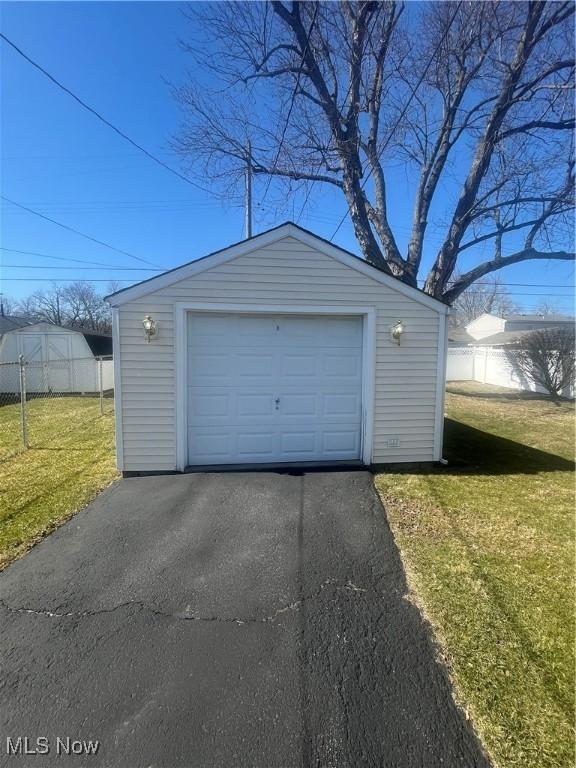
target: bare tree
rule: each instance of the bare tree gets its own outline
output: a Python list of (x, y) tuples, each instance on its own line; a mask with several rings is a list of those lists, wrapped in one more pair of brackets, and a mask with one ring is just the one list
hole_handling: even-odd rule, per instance
[(16, 314), (16, 301), (10, 297), (0, 293), (0, 316), (8, 316)]
[(455, 326), (464, 326), (483, 313), (490, 313), (503, 317), (517, 310), (517, 306), (514, 302), (512, 296), (499, 277), (486, 279), (481, 283), (475, 283), (460, 294), (453, 304), (454, 311), (450, 318)]
[(519, 349), (514, 354), (515, 365), (529, 380), (545, 389), (553, 398), (557, 398), (575, 384), (575, 334), (573, 328), (546, 328), (530, 332), (522, 338)]
[(93, 286), (83, 281), (78, 281), (65, 286), (55, 284), (48, 290), (36, 291), (29, 296), (21, 300), (16, 306), (16, 313), (34, 322), (46, 322), (57, 325), (108, 333), (111, 328), (110, 308)]
[(32, 321), (37, 322), (46, 322), (58, 325), (63, 325), (67, 320), (65, 293), (65, 288), (55, 283), (50, 290), (37, 290), (29, 296), (21, 300), (18, 305), (18, 313)]
[(554, 296), (547, 298), (540, 301), (536, 309), (536, 313), (544, 317), (552, 315), (560, 315), (565, 314), (563, 311), (561, 306), (557, 299), (556, 300)]
[(116, 292), (120, 290), (126, 286), (126, 283), (122, 281), (114, 279), (112, 279), (107, 282), (105, 292), (105, 296)]
[(67, 321), (70, 326), (96, 331), (110, 331), (110, 310), (101, 296), (92, 285), (82, 281), (78, 281), (68, 285), (65, 289), (66, 308), (68, 316)]
[[(209, 72), (210, 80), (199, 75), (175, 92), (183, 108), (183, 126), (174, 144), (186, 163), (212, 178), (215, 188), (233, 190), (248, 163), (256, 176), (284, 181), (288, 186), (326, 185), (343, 193), (360, 248), (368, 261), (415, 287), (421, 270), (430, 221), (445, 234), (425, 279), (425, 292), (451, 303), (476, 280), (506, 266), (531, 259), (573, 260), (572, 225), (574, 166), (572, 158), (574, 50), (572, 2), (473, 2), (410, 4), (345, 0), (339, 3), (312, 2), (208, 3), (191, 7), (189, 14), (205, 38), (190, 37), (184, 45), (194, 57), (198, 72)], [(410, 241), (403, 251), (388, 210), (389, 199), (399, 191), (390, 188), (390, 164), (405, 163), (413, 209)], [(489, 247), (492, 253), (466, 272), (457, 268), (461, 253), (474, 254)]]

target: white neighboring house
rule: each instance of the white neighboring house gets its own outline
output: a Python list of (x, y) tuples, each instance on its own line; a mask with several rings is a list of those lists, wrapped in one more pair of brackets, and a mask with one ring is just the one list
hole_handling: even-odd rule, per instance
[[(112, 352), (112, 339), (109, 335), (67, 328), (45, 322), (15, 325), (10, 322), (15, 319), (3, 317), (0, 323), (0, 330), (5, 329), (0, 336), (0, 363), (10, 363), (14, 365), (0, 365), (0, 392), (13, 393), (19, 391), (19, 375), (16, 363), (21, 355), (26, 363), (26, 391), (32, 393), (89, 393), (99, 391), (98, 356), (110, 356)], [(103, 389), (110, 389), (113, 385), (113, 366), (110, 360), (103, 362)]]
[[(290, 222), (109, 296), (113, 310), (117, 452), (118, 467), (126, 473), (184, 470), (189, 466), (264, 464), (343, 461), (363, 463), (431, 462), (441, 459), (448, 306)], [(147, 338), (143, 322), (154, 324), (157, 333)], [(392, 334), (401, 322), (399, 340)]]
[(514, 314), (503, 318), (489, 313), (484, 313), (465, 326), (465, 331), (474, 341), (483, 340), (488, 346), (492, 343), (489, 337), (495, 337), (495, 341), (499, 341), (496, 334), (537, 330), (553, 327), (574, 327), (574, 319), (563, 315), (555, 314)]
[[(532, 331), (548, 328), (574, 328), (574, 318), (561, 315), (515, 314), (502, 318), (485, 312), (462, 329), (450, 329), (449, 334), (449, 345), (447, 369), (447, 381), (470, 380), (519, 390), (544, 393), (544, 389), (526, 378), (515, 363), (515, 351), (524, 336)], [(564, 397), (574, 398), (573, 388), (563, 392)]]

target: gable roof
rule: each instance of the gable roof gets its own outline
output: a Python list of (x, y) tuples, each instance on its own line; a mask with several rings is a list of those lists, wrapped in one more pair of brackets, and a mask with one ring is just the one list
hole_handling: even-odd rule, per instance
[(315, 249), (428, 307), (442, 314), (448, 314), (449, 306), (418, 289), (410, 286), (354, 254), (291, 222), (286, 222), (281, 225), (217, 251), (106, 296), (105, 300), (115, 307), (144, 296), (192, 276), (285, 238), (290, 237)]
[(105, 333), (60, 325), (46, 321), (39, 321), (34, 323), (28, 322), (20, 326), (15, 327), (8, 329), (5, 333), (34, 331), (51, 330), (55, 329), (61, 332), (73, 333), (83, 335), (91, 351), (94, 356), (108, 356), (112, 355), (112, 336)]
[(515, 331), (501, 331), (479, 339), (473, 339), (470, 346), (504, 346), (517, 344), (524, 336), (527, 336), (534, 331), (528, 330), (519, 330)]
[(575, 323), (574, 318), (566, 315), (556, 313), (544, 314), (524, 314), (520, 313), (518, 314), (512, 314), (508, 315), (504, 318), (506, 321), (517, 322), (542, 322)]
[(42, 328), (51, 329), (49, 330), (55, 329), (62, 331), (78, 333), (82, 333), (82, 330), (77, 328), (72, 328), (64, 326), (44, 320), (33, 322), (29, 322), (19, 327), (10, 330), (18, 332), (21, 331), (30, 331), (34, 329), (41, 330)]
[(465, 328), (458, 327), (448, 328), (448, 341), (454, 343), (463, 343), (467, 344), (473, 342), (474, 338), (468, 334)]
[(22, 327), (32, 324), (25, 318), (18, 316), (0, 315), (0, 334)]
[(497, 320), (504, 322), (505, 318), (502, 317), (493, 313), (487, 312), (483, 312), (477, 316), (465, 326), (468, 327), (475, 323), (483, 318), (489, 318)]
[(564, 326), (560, 325), (539, 329), (518, 330), (510, 331), (501, 331), (486, 337), (480, 339), (476, 339), (471, 342), (471, 346), (517, 346), (522, 340), (539, 331), (546, 330), (544, 331), (565, 330)]

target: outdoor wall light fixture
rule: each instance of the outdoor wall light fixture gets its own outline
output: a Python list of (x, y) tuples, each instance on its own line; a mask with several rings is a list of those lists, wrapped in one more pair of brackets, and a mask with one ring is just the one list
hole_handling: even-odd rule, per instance
[(401, 337), (404, 332), (404, 327), (403, 323), (400, 319), (391, 329), (391, 337), (393, 341), (400, 345)]
[(142, 322), (148, 344), (152, 338), (156, 338), (158, 331), (156, 323), (151, 317), (150, 315), (146, 315)]

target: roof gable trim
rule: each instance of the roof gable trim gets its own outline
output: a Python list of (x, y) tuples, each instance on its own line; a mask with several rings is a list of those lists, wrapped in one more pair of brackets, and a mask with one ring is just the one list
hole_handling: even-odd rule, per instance
[(9, 332), (25, 333), (30, 332), (40, 332), (43, 328), (51, 331), (55, 331), (59, 333), (79, 333), (83, 335), (81, 330), (77, 329), (69, 328), (45, 321), (38, 321), (38, 322), (23, 326), (13, 329)]
[(442, 314), (448, 314), (450, 308), (438, 300), (386, 274), (354, 255), (291, 223), (287, 223), (251, 238), (154, 277), (106, 297), (107, 302), (115, 307), (145, 296), (200, 273), (209, 270), (272, 244), (287, 237), (291, 237), (380, 283)]

